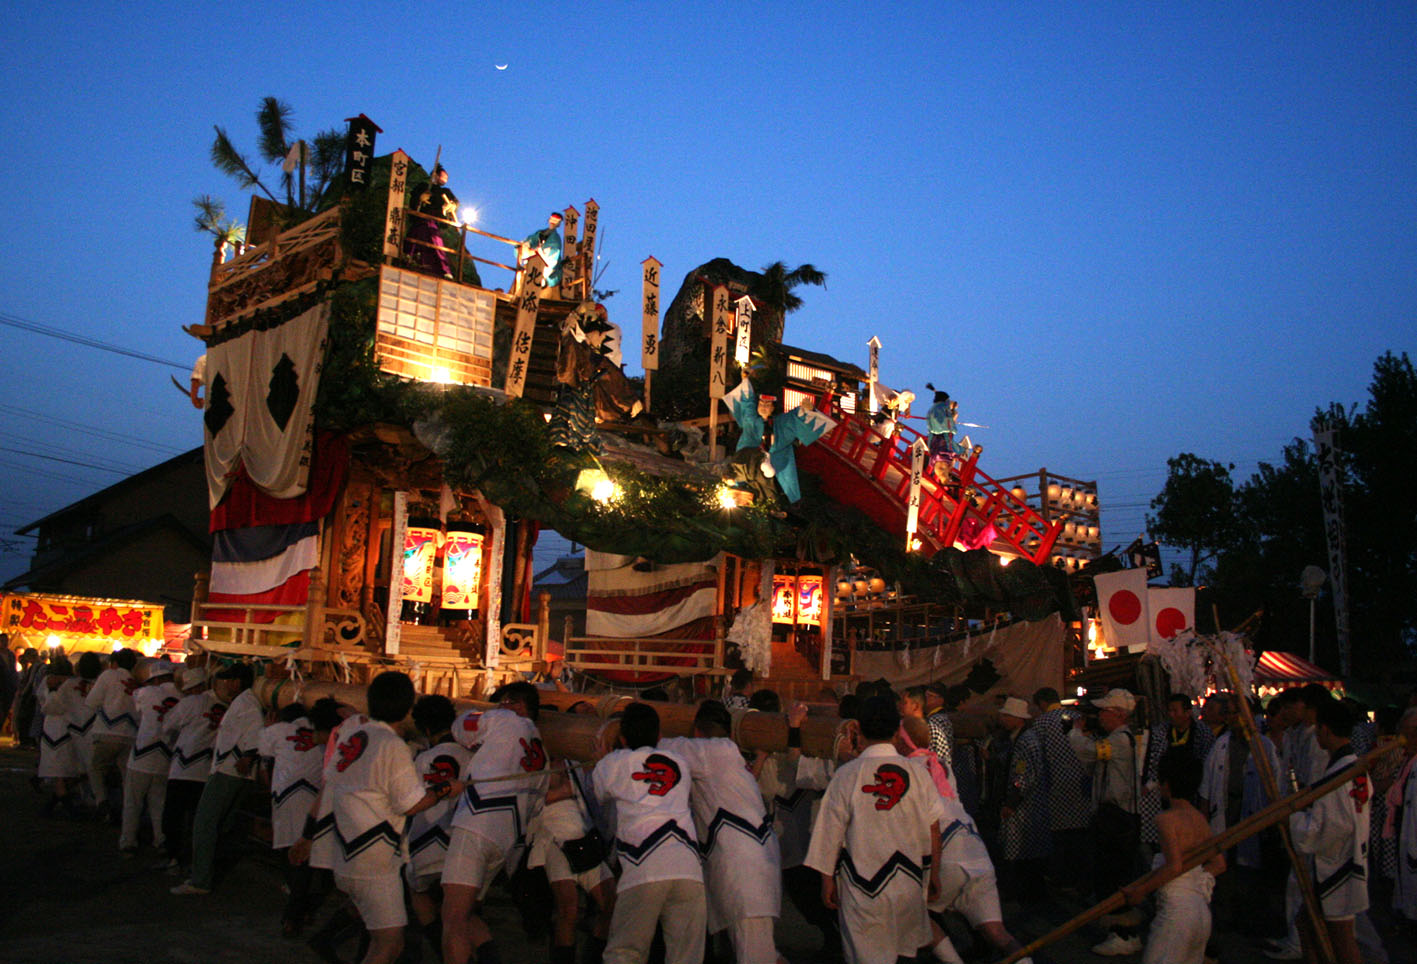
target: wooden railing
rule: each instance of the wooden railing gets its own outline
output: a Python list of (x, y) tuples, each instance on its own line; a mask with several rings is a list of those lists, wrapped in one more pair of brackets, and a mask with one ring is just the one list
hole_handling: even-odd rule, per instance
[[(953, 546), (969, 519), (981, 530), (992, 524), (1001, 540), (1019, 554), (1038, 564), (1045, 564), (1062, 527), (1062, 520), (1051, 522), (977, 467), (978, 451), (966, 454), (951, 453), (947, 483), (927, 472), (921, 484), (917, 534), (937, 549)], [(867, 417), (842, 411), (833, 396), (818, 397), (818, 406), (837, 422), (836, 427), (817, 443), (862, 474), (876, 491), (887, 497), (904, 517), (910, 499), (911, 447), (922, 434), (903, 424), (887, 439)]]
[[(357, 610), (326, 607), (322, 603), (326, 589), (321, 571), (317, 568), (311, 572), (307, 604), (301, 605), (270, 605), (207, 601), (209, 575), (204, 572), (197, 574), (192, 611), (190, 641), (193, 646), (221, 653), (269, 658), (293, 657), (303, 660), (326, 660), (339, 656), (368, 656), (370, 651), (363, 645), (369, 635), (365, 617)], [(258, 617), (269, 617), (269, 621), (258, 621)]]
[(609, 671), (659, 673), (687, 675), (721, 671), (723, 664), (723, 640), (679, 640), (660, 638), (642, 638), (588, 636), (568, 638), (565, 642), (565, 662), (571, 669), (579, 671)]
[(246, 247), (230, 259), (213, 264), (208, 289), (207, 325), (215, 329), (236, 318), (264, 308), (268, 308), (313, 289), (318, 282), (330, 276), (340, 259), (339, 241), (341, 208), (337, 206), (278, 234), (263, 244)]

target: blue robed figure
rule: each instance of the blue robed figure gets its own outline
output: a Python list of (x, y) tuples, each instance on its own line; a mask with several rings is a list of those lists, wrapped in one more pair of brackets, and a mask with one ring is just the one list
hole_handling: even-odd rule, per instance
[(812, 444), (835, 426), (835, 421), (813, 408), (810, 399), (805, 399), (801, 405), (789, 412), (776, 412), (776, 399), (772, 396), (760, 396), (749, 379), (745, 378), (723, 397), (741, 431), (734, 457), (734, 462), (749, 462), (744, 456), (753, 456), (761, 475), (775, 480), (789, 503), (796, 503), (801, 497), (794, 452), (794, 444)]

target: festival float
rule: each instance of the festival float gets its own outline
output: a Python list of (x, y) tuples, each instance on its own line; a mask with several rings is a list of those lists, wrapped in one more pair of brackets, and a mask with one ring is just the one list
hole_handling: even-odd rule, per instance
[[(425, 691), (476, 697), (511, 677), (544, 674), (634, 688), (681, 676), (709, 682), (744, 665), (788, 696), (811, 697), (854, 678), (967, 681), (977, 691), (1062, 686), (1088, 638), (1069, 577), (1099, 553), (1097, 486), (1046, 472), (994, 480), (948, 406), (911, 416), (912, 392), (891, 390), (881, 380), (878, 338), (867, 343), (865, 368), (783, 342), (786, 311), (763, 288), (761, 275), (716, 258), (690, 271), (663, 312), (660, 262), (644, 258), (640, 298), (623, 330), (595, 295), (598, 204), (559, 207), (544, 227), (521, 239), (475, 227), (459, 208), (440, 162), (427, 171), (401, 150), (376, 156), (377, 125), (362, 115), (349, 121), (344, 172), (311, 211), (253, 197), (248, 238), (216, 249), (203, 323), (185, 328), (206, 345), (199, 372), (214, 559), (196, 585), (190, 646), (222, 655), (268, 660), (268, 675), (358, 681), (380, 666), (408, 669)], [(585, 634), (551, 624), (544, 597), (533, 598), (532, 547), (547, 528), (588, 547)], [(637, 345), (644, 378), (627, 378), (622, 367)]]

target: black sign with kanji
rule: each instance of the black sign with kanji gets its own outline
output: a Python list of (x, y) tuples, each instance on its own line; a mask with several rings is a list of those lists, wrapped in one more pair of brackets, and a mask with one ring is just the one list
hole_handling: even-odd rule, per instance
[(346, 139), (345, 152), (345, 169), (348, 192), (360, 191), (368, 186), (374, 153), (376, 134), (382, 130), (364, 114), (348, 119), (349, 126)]

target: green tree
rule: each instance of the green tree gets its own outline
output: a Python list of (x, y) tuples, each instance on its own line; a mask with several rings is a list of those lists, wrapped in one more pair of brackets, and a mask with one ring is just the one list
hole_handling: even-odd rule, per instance
[[(273, 96), (263, 98), (256, 112), (258, 162), (254, 162), (237, 148), (224, 127), (214, 124), (215, 137), (209, 152), (212, 162), (219, 171), (232, 177), (243, 190), (257, 189), (272, 201), (282, 205), (292, 221), (299, 221), (316, 210), (325, 191), (342, 170), (344, 155), (344, 132), (334, 128), (318, 132), (307, 144), (305, 154), (308, 181), (296, 174), (303, 174), (300, 164), (292, 171), (278, 170), (278, 189), (284, 197), (283, 202), (262, 178), (261, 163), (282, 164), (294, 145), (293, 111), (288, 104)], [(202, 200), (211, 198), (205, 195), (193, 202), (200, 208)]]
[(1352, 414), (1350, 427), (1339, 426), (1338, 443), (1346, 476), (1344, 498), (1348, 576), (1354, 658), (1375, 665), (1411, 658), (1417, 635), (1417, 521), (1413, 489), (1417, 473), (1417, 372), (1407, 354), (1386, 353), (1375, 361), (1367, 405)]
[(1163, 542), (1188, 551), (1189, 563), (1185, 571), (1185, 584), (1194, 585), (1203, 564), (1213, 559), (1232, 542), (1236, 532), (1235, 491), (1230, 472), (1234, 466), (1203, 459), (1191, 453), (1183, 453), (1168, 460), (1168, 476), (1162, 490), (1150, 503), (1156, 515), (1148, 515), (1148, 526), (1152, 534)]
[[(795, 291), (803, 285), (812, 285), (825, 287), (827, 275), (810, 264), (803, 264), (789, 270), (783, 261), (777, 261), (763, 267), (759, 275), (754, 278), (748, 292), (758, 304), (761, 317), (768, 326), (765, 330), (768, 341), (781, 342), (785, 326), (785, 315), (799, 309), (803, 304), (802, 298)], [(754, 322), (755, 328), (762, 323), (756, 317)]]

